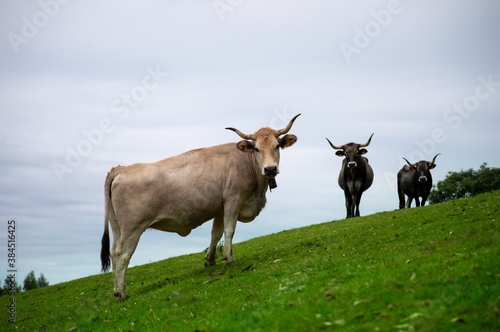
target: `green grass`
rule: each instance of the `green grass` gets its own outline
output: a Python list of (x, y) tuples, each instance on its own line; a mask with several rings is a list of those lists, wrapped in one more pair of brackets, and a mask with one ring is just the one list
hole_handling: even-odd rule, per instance
[[(465, 199), (419, 208), (381, 213), (354, 219), (329, 222), (252, 239), (234, 246), (236, 265), (228, 266), (219, 259), (215, 267), (203, 268), (204, 253), (181, 256), (129, 269), (127, 275), (127, 293), (131, 296), (127, 302), (115, 302), (111, 272), (16, 294), (16, 325), (9, 323), (7, 314), (0, 320), (0, 330), (33, 331), (41, 330), (62, 331), (91, 331), (102, 330), (125, 331), (288, 331), (344, 330), (445, 331), (500, 330), (500, 256), (499, 221), (500, 191)], [(10, 297), (1, 296), (0, 304), (6, 313)]]

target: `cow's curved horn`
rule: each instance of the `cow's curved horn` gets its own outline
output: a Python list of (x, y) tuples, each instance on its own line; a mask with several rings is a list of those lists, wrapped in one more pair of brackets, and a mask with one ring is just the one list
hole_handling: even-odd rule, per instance
[(252, 135), (248, 135), (243, 133), (237, 129), (230, 127), (228, 127), (224, 129), (235, 131), (234, 132), (237, 134), (242, 138), (245, 139), (252, 139)]
[(335, 149), (343, 149), (343, 146), (338, 146), (334, 145), (330, 142), (328, 138), (325, 139), (329, 142), (329, 143), (332, 148)]
[(430, 164), (434, 164), (435, 160), (438, 155), (440, 155), (440, 153), (438, 153), (438, 154), (434, 156), (433, 160), (431, 162), (427, 162)]
[(417, 164), (411, 164), (408, 160), (403, 157), (401, 158), (403, 159), (407, 162), (409, 166), (413, 167)]
[(360, 147), (366, 147), (370, 144), (372, 137), (374, 133), (372, 133), (372, 134), (367, 142), (368, 143), (362, 144), (360, 144)]
[(296, 118), (302, 114), (300, 113), (295, 116), (294, 116), (286, 127), (282, 129), (277, 131), (277, 136), (280, 136), (284, 134), (288, 133), (288, 132), (291, 128)]

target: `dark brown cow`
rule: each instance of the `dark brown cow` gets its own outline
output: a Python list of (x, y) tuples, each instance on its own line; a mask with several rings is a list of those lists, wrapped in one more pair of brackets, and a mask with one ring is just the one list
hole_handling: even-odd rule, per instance
[[(224, 232), (225, 237), (223, 258), (229, 263), (233, 263), (232, 241), (237, 221), (248, 222), (253, 221), (265, 206), (267, 186), (276, 187), (275, 177), (279, 172), (280, 148), (286, 148), (294, 144), (298, 138), (294, 135), (285, 135), (291, 128), (294, 121), (300, 114), (292, 119), (284, 129), (276, 130), (269, 128), (262, 128), (253, 134), (247, 135), (234, 128), (229, 128), (242, 137), (243, 141), (194, 150), (152, 163), (141, 163), (113, 168), (108, 174), (105, 183), (105, 223), (101, 254), (102, 271), (107, 271), (112, 263), (115, 295), (120, 299), (126, 299), (125, 286), (126, 269), (142, 234), (148, 228), (177, 233), (182, 236), (187, 236), (192, 230), (210, 219), (214, 219), (210, 244), (206, 257), (205, 266), (215, 265), (216, 246)], [(110, 252), (109, 227), (110, 223), (113, 233), (113, 245)]]
[[(412, 200), (415, 199), (416, 205), (417, 207), (424, 206), (432, 188), (432, 178), (430, 170), (436, 168), (435, 159), (439, 154), (437, 154), (431, 162), (422, 160), (416, 163), (410, 163), (407, 159), (403, 158), (407, 163), (409, 165), (404, 165), (402, 169), (398, 173), (397, 180), (397, 184), (399, 200), (399, 209), (405, 209), (405, 195), (407, 195), (406, 208), (410, 208)], [(419, 197), (422, 197), (422, 202), (420, 202)]]
[(348, 218), (360, 216), (359, 207), (360, 202), (363, 192), (369, 188), (372, 184), (374, 175), (371, 167), (368, 162), (368, 159), (362, 156), (367, 153), (367, 149), (359, 149), (363, 147), (367, 147), (370, 143), (373, 135), (373, 133), (366, 144), (349, 143), (341, 146), (334, 145), (326, 138), (332, 148), (337, 150), (336, 155), (345, 157), (343, 161), (338, 181), (340, 187), (344, 190), (345, 196), (347, 214), (346, 218)]

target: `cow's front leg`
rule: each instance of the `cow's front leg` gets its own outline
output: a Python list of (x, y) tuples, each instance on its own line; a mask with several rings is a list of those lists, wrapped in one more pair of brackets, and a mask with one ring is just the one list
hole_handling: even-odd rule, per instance
[(422, 198), (421, 202), (421, 206), (425, 206), (426, 200), (427, 202), (428, 195), (423, 195)]
[(346, 218), (350, 218), (353, 217), (354, 212), (353, 199), (351, 194), (347, 191), (345, 191), (345, 202), (346, 206), (347, 214)]
[(223, 217), (215, 217), (213, 223), (210, 246), (207, 252), (205, 264), (206, 267), (215, 265), (216, 259), (216, 247), (222, 236), (224, 229)]
[(236, 220), (229, 222), (229, 224), (224, 227), (225, 242), (224, 243), (224, 255), (223, 259), (229, 264), (231, 264), (235, 261), (233, 256), (232, 247), (232, 240), (234, 235), (236, 223)]
[(360, 212), (359, 208), (361, 197), (363, 193), (362, 191), (359, 191), (356, 196), (355, 201), (355, 216), (358, 217), (360, 216)]
[(239, 210), (241, 203), (236, 205), (239, 209), (230, 208), (225, 208), (224, 217), (224, 234), (225, 238), (224, 247), (224, 255), (223, 259), (229, 264), (234, 264), (234, 259), (232, 251), (232, 241), (234, 234), (238, 216)]

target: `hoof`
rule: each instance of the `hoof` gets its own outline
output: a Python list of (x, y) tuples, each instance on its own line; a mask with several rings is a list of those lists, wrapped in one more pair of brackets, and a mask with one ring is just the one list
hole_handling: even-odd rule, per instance
[(205, 261), (204, 265), (205, 267), (214, 266), (216, 265), (214, 260), (213, 262), (210, 261)]
[(129, 296), (126, 293), (122, 292), (124, 293), (115, 292), (114, 295), (117, 298), (117, 302), (122, 302), (128, 299)]
[(226, 260), (227, 265), (234, 265), (235, 263), (235, 261), (233, 257), (228, 258), (224, 259)]

